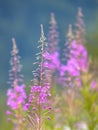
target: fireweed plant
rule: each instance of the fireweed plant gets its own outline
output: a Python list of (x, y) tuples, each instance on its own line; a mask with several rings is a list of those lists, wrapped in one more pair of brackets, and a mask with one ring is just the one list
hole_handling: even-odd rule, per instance
[[(69, 25), (68, 31), (64, 45), (64, 49), (62, 52), (62, 58), (60, 62), (60, 55), (58, 43), (59, 43), (59, 37), (57, 29), (57, 24), (54, 13), (51, 13), (50, 26), (48, 36), (48, 43), (46, 42), (46, 38), (44, 35), (43, 25), (41, 25), (41, 35), (40, 39), (38, 43), (36, 57), (35, 55), (36, 60), (33, 64), (33, 72), (32, 70), (33, 76), (32, 84), (30, 87), (30, 93), (26, 97), (25, 86), (23, 80), (23, 75), (21, 75), (21, 69), (22, 67), (20, 63), (20, 57), (18, 54), (18, 49), (14, 38), (12, 39), (13, 47), (11, 54), (10, 66), (9, 75), (9, 79), (8, 83), (12, 86), (7, 90), (7, 104), (8, 108), (6, 112), (8, 116), (8, 120), (14, 124), (14, 130), (73, 130), (98, 130), (98, 100), (97, 102), (98, 96), (98, 81), (96, 73), (92, 69), (93, 61), (89, 58), (87, 50), (85, 46), (86, 41), (85, 38), (86, 33), (85, 28), (83, 17), (82, 9), (78, 8), (77, 20), (75, 26)], [(55, 75), (59, 73), (59, 77)], [(60, 85), (55, 88), (58, 84)], [(50, 118), (53, 117), (53, 119)], [(52, 117), (51, 115), (52, 112)]]
[(70, 71), (71, 73), (71, 70), (75, 71), (73, 70), (75, 69), (70, 69), (74, 66), (71, 64), (70, 65), (70, 61), (69, 63), (71, 56), (70, 57), (71, 49), (71, 44), (73, 40), (73, 36), (74, 38), (72, 30), (72, 25), (69, 25), (68, 33), (67, 34), (66, 39), (67, 39), (64, 45), (63, 54), (62, 63), (60, 67), (60, 74), (59, 83), (63, 86), (67, 86), (65, 87), (69, 86), (69, 83), (71, 86), (71, 82), (72, 80), (69, 74)]
[(41, 25), (41, 36), (39, 41), (40, 45), (39, 44), (37, 48), (39, 48), (40, 52), (36, 54), (36, 62), (33, 63), (35, 68), (33, 71), (33, 86), (31, 86), (31, 89), (28, 102), (28, 107), (29, 105), (28, 112), (28, 117), (29, 127), (30, 127), (35, 130), (44, 130), (43, 125), (44, 127), (45, 120), (50, 120), (49, 114), (50, 114), (52, 108), (50, 104), (49, 103), (49, 97), (51, 96), (50, 91), (50, 83), (49, 83), (50, 81), (48, 73), (49, 75), (49, 68), (47, 62), (49, 58), (48, 55), (49, 55), (47, 51), (47, 43), (45, 42), (46, 38), (45, 38), (43, 29), (43, 25)]
[[(79, 88), (83, 86), (81, 76), (88, 68), (89, 63), (88, 60), (88, 56), (87, 51), (84, 45), (85, 39), (85, 34), (84, 23), (82, 18), (83, 16), (81, 8), (79, 8), (78, 11), (77, 21), (75, 34), (74, 35), (72, 31), (72, 27), (73, 26), (69, 25), (69, 30), (67, 36), (67, 43), (66, 41), (65, 45), (67, 48), (67, 52), (65, 47), (63, 53), (63, 62), (65, 59), (65, 63), (64, 61), (62, 65), (61, 63), (60, 72), (60, 78), (59, 80), (65, 91), (65, 92), (63, 91), (61, 100), (58, 102), (59, 108), (59, 110), (62, 114), (64, 118), (64, 122), (66, 123), (73, 129), (75, 122), (79, 121), (78, 120), (78, 115), (80, 111), (78, 111), (80, 109), (77, 109), (79, 107), (81, 108), (80, 104), (77, 99), (79, 92)], [(65, 109), (62, 104), (64, 103), (65, 101)], [(64, 113), (64, 109), (66, 110), (65, 115)], [(75, 112), (76, 108), (77, 112)], [(68, 98), (69, 97), (71, 98)], [(69, 120), (66, 120), (67, 119)]]
[(57, 72), (59, 72), (60, 64), (60, 60), (59, 56), (60, 58), (59, 49), (59, 45), (58, 47), (59, 41), (59, 37), (58, 28), (54, 13), (51, 13), (50, 20), (49, 24), (50, 24), (49, 28), (48, 37), (48, 48), (49, 56), (48, 65), (51, 71), (51, 79), (52, 79), (51, 83), (54, 84), (57, 82), (55, 81), (57, 77)]
[(23, 74), (22, 76), (21, 71), (22, 65), (20, 63), (20, 56), (18, 54), (19, 51), (16, 45), (15, 39), (13, 38), (12, 37), (13, 48), (11, 52), (11, 56), (10, 65), (11, 66), (9, 72), (9, 80), (8, 82), (11, 86), (12, 87), (8, 89), (7, 94), (8, 99), (7, 100), (7, 105), (9, 108), (6, 112), (6, 114), (9, 116), (8, 120), (11, 121), (14, 125), (14, 130), (24, 130), (24, 113), (26, 109), (25, 104), (26, 94), (25, 89), (24, 91), (25, 86), (23, 82)]
[(65, 52), (67, 51), (64, 49), (64, 54), (63, 59), (66, 59), (66, 54), (68, 58), (67, 63), (68, 64), (65, 64), (61, 65), (61, 69), (60, 73), (61, 77), (65, 75), (65, 77), (69, 77), (70, 78), (65, 78), (65, 80), (68, 80), (66, 81), (65, 82), (65, 86), (69, 79), (69, 81), (70, 85), (68, 86), (73, 86), (74, 84), (70, 81), (73, 81), (72, 78), (76, 80), (77, 80), (78, 85), (80, 86), (80, 81), (79, 77), (81, 73), (87, 69), (88, 63), (88, 56), (87, 51), (84, 45), (85, 44), (84, 41), (85, 37), (84, 33), (85, 35), (84, 23), (82, 18), (83, 16), (81, 8), (79, 8), (78, 11), (77, 21), (75, 34), (72, 33), (72, 28), (70, 24), (69, 29), (67, 36), (68, 37), (67, 40), (68, 49), (67, 50), (69, 50), (69, 54)]
[(66, 124), (70, 126), (70, 128), (74, 129), (73, 128), (73, 126), (76, 121), (77, 123), (78, 117), (77, 119), (78, 109), (76, 113), (74, 110), (76, 110), (78, 108), (77, 101), (77, 96), (75, 82), (79, 72), (77, 72), (78, 70), (77, 71), (78, 64), (76, 62), (78, 61), (74, 58), (73, 58), (71, 50), (73, 50), (73, 48), (71, 48), (71, 43), (74, 42), (74, 36), (72, 30), (72, 25), (69, 25), (69, 29), (66, 37), (67, 39), (67, 41), (65, 43), (65, 47), (63, 51), (63, 57), (62, 61), (63, 61), (60, 68), (60, 75), (59, 82), (63, 88), (63, 92), (62, 90), (59, 96), (59, 98), (61, 94), (62, 95), (58, 102), (57, 103), (56, 108), (59, 114), (55, 116), (57, 117), (55, 118), (58, 118), (57, 123), (58, 127), (62, 128), (62, 124)]

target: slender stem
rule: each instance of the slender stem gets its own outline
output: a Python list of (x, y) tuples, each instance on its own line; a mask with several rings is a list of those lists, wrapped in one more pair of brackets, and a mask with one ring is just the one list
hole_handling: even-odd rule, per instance
[(42, 130), (40, 129), (41, 127), (41, 113), (40, 104), (40, 100), (39, 98), (38, 110), (38, 130)]
[(13, 60), (14, 64), (14, 84), (13, 82), (14, 87), (18, 85), (17, 78), (17, 54), (16, 56), (17, 52), (17, 48), (16, 43), (14, 38), (12, 38), (13, 48), (13, 56), (14, 60), (13, 58), (14, 62)]
[[(41, 58), (40, 71), (40, 85), (42, 88), (43, 84), (43, 70), (44, 56), (44, 44), (45, 38), (43, 29), (43, 25), (41, 25), (41, 38), (40, 38), (42, 46), (41, 51), (42, 51), (41, 54), (42, 55)], [(41, 130), (42, 125), (41, 116), (41, 108), (40, 99), (38, 99), (38, 130)], [(40, 94), (40, 93), (39, 92), (39, 94)]]
[(41, 55), (42, 55), (40, 67), (40, 86), (42, 86), (42, 85), (43, 75), (42, 77), (43, 73), (43, 68), (44, 56), (44, 41), (45, 39), (43, 30), (43, 26), (41, 24), (41, 39), (42, 49), (41, 47), (42, 50)]
[(19, 126), (19, 130), (23, 130), (23, 124), (22, 126), (23, 121), (22, 123), (22, 117), (21, 112), (22, 114), (21, 109), (21, 105), (18, 109), (18, 116), (19, 120), (18, 118)]
[(17, 86), (18, 82), (17, 84), (17, 71), (16, 58), (17, 58), (15, 53), (14, 60), (14, 68), (15, 66), (14, 75), (14, 87)]

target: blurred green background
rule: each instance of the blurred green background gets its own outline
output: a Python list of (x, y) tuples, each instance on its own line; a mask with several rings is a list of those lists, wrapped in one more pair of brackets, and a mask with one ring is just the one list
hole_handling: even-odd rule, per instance
[(0, 60), (0, 91), (0, 130), (7, 130), (7, 127), (6, 129), (1, 126), (5, 125), (3, 123), (5, 116), (6, 115), (2, 112), (6, 110), (5, 105), (5, 99), (2, 97), (5, 97), (5, 92), (8, 87), (9, 87), (6, 83), (8, 79), (9, 62), (10, 56), (10, 52), (12, 48), (11, 39), (13, 37), (15, 37), (19, 51), (19, 55), (22, 57), (21, 62), (23, 66), (22, 70), (25, 78), (25, 83), (29, 83), (32, 78), (32, 68), (33, 70), (32, 64), (35, 58), (34, 58), (36, 51), (36, 44), (40, 37), (40, 24), (44, 25), (45, 36), (47, 37), (49, 27), (50, 13), (54, 11), (55, 15), (58, 25), (58, 29), (60, 36), (59, 35), (60, 41), (59, 45), (60, 45), (61, 50), (65, 40), (65, 35), (67, 31), (68, 27), (69, 23), (70, 24), (74, 25), (76, 21), (77, 10), (79, 6), (83, 9), (84, 19), (86, 27), (87, 33), (86, 37), (87, 41), (87, 47), (90, 55), (91, 55), (98, 60), (98, 0), (0, 0)]

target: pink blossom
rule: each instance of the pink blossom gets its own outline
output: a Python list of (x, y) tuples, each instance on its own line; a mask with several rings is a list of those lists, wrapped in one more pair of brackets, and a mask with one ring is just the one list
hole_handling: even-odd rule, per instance
[(7, 101), (7, 105), (11, 107), (12, 110), (17, 109), (18, 109), (19, 105), (20, 105), (24, 106), (25, 104), (26, 94), (24, 90), (25, 86), (26, 85), (20, 85), (22, 86), (17, 86), (14, 88), (8, 89), (7, 94), (8, 98)]
[(96, 81), (93, 80), (90, 85), (91, 90), (92, 89), (95, 89), (97, 84)]
[[(31, 89), (31, 94), (29, 96), (29, 104), (33, 102), (32, 101), (36, 99), (37, 98), (38, 103), (43, 104), (47, 103), (48, 101), (47, 97), (48, 98), (50, 96), (49, 87), (47, 86), (41, 87), (43, 86), (32, 86)], [(37, 96), (37, 97), (36, 98), (36, 96)]]
[(6, 112), (7, 115), (10, 115), (11, 113), (8, 109)]

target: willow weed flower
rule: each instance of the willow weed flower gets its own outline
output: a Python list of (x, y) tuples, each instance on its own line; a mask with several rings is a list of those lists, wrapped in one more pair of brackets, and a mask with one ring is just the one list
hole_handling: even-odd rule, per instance
[(59, 39), (59, 34), (57, 30), (58, 29), (57, 24), (54, 13), (51, 13), (50, 26), (48, 36), (48, 44), (49, 42), (48, 48), (49, 52), (48, 50), (50, 57), (50, 58), (48, 62), (48, 65), (51, 70), (52, 75), (57, 71), (59, 70), (60, 65), (60, 61), (59, 56), (60, 58), (59, 51), (59, 45), (58, 47)]
[(16, 86), (13, 88), (8, 89), (7, 94), (8, 98), (7, 101), (7, 105), (10, 106), (11, 109), (14, 110), (19, 108), (21, 104), (21, 107), (24, 107), (25, 105), (26, 94), (24, 90), (25, 86), (26, 85), (22, 85), (20, 86)]
[(50, 55), (51, 54), (55, 52), (56, 51), (58, 51), (59, 47), (58, 48), (59, 38), (59, 34), (57, 30), (58, 26), (57, 28), (57, 24), (54, 13), (51, 13), (50, 26), (48, 36), (49, 50)]
[(23, 75), (21, 73), (21, 69), (22, 65), (20, 63), (20, 56), (18, 56), (18, 52), (19, 52), (14, 38), (12, 38), (13, 48), (11, 52), (11, 57), (12, 55), (10, 62), (11, 67), (9, 73), (9, 82), (8, 82), (11, 86), (12, 87), (7, 90), (7, 106), (9, 107), (10, 111), (10, 113), (8, 109), (6, 112), (7, 115), (11, 116), (11, 118), (9, 118), (11, 122), (12, 121), (14, 124), (14, 129), (17, 130), (25, 129), (23, 128), (24, 126), (23, 122), (24, 116), (23, 114), (26, 109), (24, 108), (26, 108), (25, 105), (26, 98), (25, 85), (23, 83)]
[(42, 87), (44, 86), (32, 86), (31, 89), (31, 93), (32, 93), (30, 97), (29, 98), (29, 104), (31, 104), (33, 100), (35, 100), (36, 95), (38, 95), (37, 100), (37, 105), (39, 103), (43, 105), (46, 104), (47, 104), (48, 100), (48, 98), (51, 94), (50, 95), (49, 88), (51, 87), (47, 86)]
[(23, 75), (19, 73), (21, 73), (21, 69), (22, 65), (21, 66), (20, 62), (19, 58), (20, 59), (19, 57), (21, 56), (18, 56), (18, 52), (19, 52), (17, 47), (16, 44), (15, 40), (16, 39), (12, 38), (13, 48), (11, 52), (11, 57), (12, 55), (10, 62), (11, 67), (9, 73), (10, 71), (9, 76), (10, 83), (9, 81), (10, 85), (11, 83), (12, 88), (9, 88), (7, 92), (8, 99), (7, 101), (7, 105), (10, 106), (11, 109), (13, 110), (18, 108), (19, 106), (19, 104), (25, 104), (26, 95), (25, 90), (24, 91), (25, 85), (23, 83)]
[(21, 57), (18, 55), (19, 51), (17, 47), (16, 42), (14, 38), (12, 38), (13, 48), (11, 52), (10, 66), (9, 75), (9, 79), (8, 84), (9, 84), (13, 87), (17, 85), (19, 85), (23, 84), (23, 80), (24, 76), (21, 74), (22, 64), (21, 66), (20, 61)]
[[(34, 62), (35, 67), (38, 66), (36, 67), (38, 68), (34, 68), (33, 75), (34, 79), (33, 80), (33, 85), (31, 86), (31, 90), (29, 95), (28, 104), (29, 105), (28, 112), (28, 117), (29, 125), (36, 130), (41, 130), (44, 122), (47, 119), (49, 119), (49, 115), (48, 114), (50, 113), (51, 109), (50, 110), (51, 106), (49, 103), (49, 97), (51, 96), (50, 91), (50, 77), (49, 73), (50, 74), (49, 70), (48, 61), (50, 57), (50, 56), (47, 50), (47, 43), (45, 41), (46, 39), (44, 35), (43, 27), (41, 24), (41, 37), (39, 43), (42, 43), (36, 48), (40, 48), (41, 52), (37, 53), (36, 56), (37, 56), (36, 58), (36, 62)], [(31, 125), (30, 123), (30, 119), (32, 123)]]
[(71, 44), (71, 57), (75, 59), (76, 61), (77, 59), (77, 63), (80, 69), (80, 71), (86, 71), (86, 70), (88, 66), (88, 55), (87, 50), (83, 44), (79, 44), (75, 41), (74, 40)]
[(82, 71), (82, 73), (85, 72), (87, 70), (89, 62), (88, 64), (88, 56), (86, 48), (81, 44), (78, 44), (74, 39), (70, 44), (70, 51), (69, 58), (67, 62), (67, 64), (63, 65), (61, 65), (60, 71), (60, 75), (63, 76), (63, 80), (65, 75), (66, 78), (67, 76), (71, 78), (69, 79), (73, 79), (73, 78), (77, 79), (81, 74)]
[(76, 28), (75, 33), (75, 40), (76, 40), (78, 44), (85, 44), (85, 35), (86, 33), (85, 26), (83, 18), (84, 17), (82, 11), (82, 10), (79, 6), (78, 10), (77, 19), (77, 21), (75, 25)]
[(57, 52), (52, 53), (54, 54), (49, 54), (49, 59), (47, 63), (48, 67), (49, 68), (51, 68), (49, 69), (54, 71), (55, 69), (58, 70), (59, 70), (60, 66), (59, 53)]
[[(65, 82), (66, 82), (68, 76), (68, 79), (71, 79), (71, 82), (73, 78), (78, 81), (80, 87), (81, 78), (79, 81), (79, 78), (81, 74), (82, 73), (87, 71), (89, 65), (88, 60), (88, 56), (87, 49), (86, 49), (84, 44), (85, 42), (85, 28), (83, 18), (82, 10), (80, 7), (78, 10), (77, 22), (75, 26), (76, 27), (75, 34), (74, 36), (72, 32), (72, 27), (70, 24), (69, 29), (67, 36), (68, 38), (66, 44), (67, 42), (67, 50), (70, 50), (68, 51), (67, 52), (65, 47), (64, 51), (63, 58), (65, 62), (65, 64), (62, 64), (60, 68), (60, 74), (61, 76), (60, 81), (62, 84), (62, 79)], [(67, 56), (67, 61), (66, 59)], [(65, 84), (67, 83), (63, 83)]]
[(78, 68), (77, 60), (73, 58), (73, 55), (72, 57), (70, 50), (71, 52), (71, 44), (73, 41), (74, 35), (73, 37), (72, 27), (73, 26), (69, 25), (69, 29), (67, 35), (67, 41), (66, 41), (64, 46), (65, 48), (63, 50), (63, 56), (62, 60), (63, 64), (61, 64), (60, 69), (60, 76), (61, 76), (59, 80), (60, 84), (62, 84), (64, 86), (69, 86), (69, 83), (71, 86), (72, 78), (72, 74), (73, 76), (73, 77), (80, 74), (78, 72), (77, 70)]
[(97, 85), (97, 82), (93, 80), (90, 85), (91, 90), (92, 90), (96, 89)]

